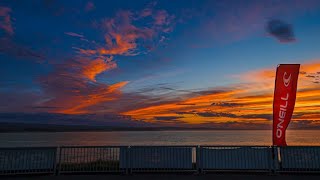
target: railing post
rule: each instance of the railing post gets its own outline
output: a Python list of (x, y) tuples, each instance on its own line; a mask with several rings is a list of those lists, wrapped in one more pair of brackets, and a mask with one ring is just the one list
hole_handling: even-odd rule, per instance
[(278, 161), (279, 169), (281, 172), (282, 168), (282, 158), (281, 151), (282, 147), (277, 147), (278, 157)]
[(199, 175), (200, 174), (202, 173), (201, 164), (201, 159), (200, 161), (201, 157), (200, 155), (201, 147), (198, 145), (196, 148), (196, 169)]
[(273, 158), (272, 156), (273, 164), (273, 174), (277, 174), (279, 169), (281, 172), (282, 167), (281, 158), (281, 149), (280, 149), (281, 147), (276, 146), (272, 146), (272, 154)]
[(57, 171), (58, 159), (58, 154), (59, 146), (55, 149), (54, 158), (54, 172), (53, 172), (55, 176), (57, 175)]
[(62, 148), (60, 147), (57, 148), (59, 149), (58, 152), (59, 152), (58, 157), (59, 157), (58, 164), (57, 175), (60, 175), (61, 171), (61, 167), (62, 155)]
[(271, 164), (271, 172), (272, 174), (276, 174), (276, 164), (277, 160), (275, 152), (275, 147), (273, 146), (271, 146), (271, 153), (272, 157)]
[(126, 174), (131, 174), (131, 160), (130, 151), (131, 147), (129, 146), (127, 146), (126, 151)]

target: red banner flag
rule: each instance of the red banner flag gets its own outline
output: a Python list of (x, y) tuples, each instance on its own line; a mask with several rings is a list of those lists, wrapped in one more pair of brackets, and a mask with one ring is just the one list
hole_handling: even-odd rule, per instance
[(274, 96), (273, 107), (273, 145), (280, 146), (287, 146), (285, 136), (286, 130), (290, 122), (293, 112), (295, 104), (297, 87), (297, 83), (298, 79), (300, 64), (280, 64), (277, 68), (275, 84)]

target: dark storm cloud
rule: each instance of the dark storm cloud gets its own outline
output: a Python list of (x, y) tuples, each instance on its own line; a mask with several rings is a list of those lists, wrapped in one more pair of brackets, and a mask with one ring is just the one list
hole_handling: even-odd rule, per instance
[(218, 117), (235, 118), (253, 119), (259, 119), (272, 120), (272, 115), (270, 114), (256, 114), (242, 115), (238, 115), (231, 113), (215, 112), (209, 111), (211, 112), (201, 112), (194, 111), (190, 112), (174, 112), (179, 115), (190, 114), (197, 115), (203, 117)]
[(230, 113), (213, 112), (200, 112), (196, 113), (196, 114), (203, 117), (220, 117), (233, 118), (237, 118), (254, 119), (263, 119), (270, 120), (272, 119), (272, 115), (270, 114), (258, 114), (242, 115), (238, 115)]
[(312, 82), (316, 84), (318, 84), (320, 79), (319, 80), (319, 75), (320, 73), (318, 72), (314, 73), (311, 73), (305, 76), (305, 77), (313, 79), (313, 81)]
[(279, 42), (284, 43), (288, 43), (293, 42), (296, 40), (293, 29), (292, 25), (289, 24), (281, 20), (275, 19), (267, 22), (266, 29), (267, 33), (276, 38)]
[(196, 114), (202, 117), (229, 117), (234, 118), (238, 117), (237, 115), (230, 113), (214, 112), (200, 112), (196, 113)]
[(172, 121), (177, 120), (182, 117), (176, 116), (156, 116), (154, 117), (156, 120), (163, 121)]
[(240, 106), (243, 104), (235, 103), (221, 102), (214, 102), (216, 103), (212, 103), (211, 106), (216, 106), (227, 107), (231, 107)]
[(31, 108), (38, 109), (55, 109), (60, 107), (48, 106), (34, 106)]
[(187, 123), (179, 119), (183, 117), (177, 116), (155, 116), (154, 118), (156, 121), (151, 124), (156, 125), (161, 125), (166, 124), (170, 126), (174, 125), (175, 126), (183, 125), (187, 125)]
[(197, 115), (198, 112), (196, 110), (193, 110), (189, 111), (180, 111), (172, 112), (178, 115), (189, 115), (187, 114), (192, 115)]
[(289, 129), (319, 129), (319, 127), (315, 125), (318, 122), (315, 120), (300, 120), (298, 121), (293, 121), (291, 122), (289, 127), (291, 128)]
[(313, 75), (308, 75), (305, 77), (314, 78), (317, 76)]
[(192, 95), (210, 95), (222, 93), (226, 92), (228, 90), (218, 90), (214, 89), (216, 90), (209, 90), (199, 91), (195, 91), (189, 94)]
[(175, 105), (180, 105), (185, 106), (183, 105), (190, 106), (195, 106), (197, 104), (193, 103), (178, 103)]
[(261, 119), (272, 120), (272, 114), (251, 114), (249, 115), (244, 115), (238, 116), (242, 118), (253, 119)]
[(256, 129), (254, 130), (261, 129), (270, 129), (270, 125), (269, 124), (265, 124), (252, 122), (242, 122), (232, 121), (229, 121), (225, 122), (211, 122), (203, 123), (195, 126), (200, 127), (216, 129), (224, 129), (222, 130), (230, 129), (234, 130), (235, 129)]

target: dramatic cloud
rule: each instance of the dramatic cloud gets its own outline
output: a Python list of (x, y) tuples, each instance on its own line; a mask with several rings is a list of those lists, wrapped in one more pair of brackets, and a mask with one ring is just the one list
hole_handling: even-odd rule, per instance
[[(193, 88), (194, 77), (189, 72), (203, 71), (192, 66), (196, 63), (180, 55), (185, 55), (184, 40), (196, 40), (204, 37), (201, 42), (209, 45), (197, 47), (211, 49), (213, 40), (232, 41), (264, 33), (264, 28), (268, 19), (281, 19), (294, 22), (291, 17), (320, 7), (318, 0), (302, 1), (294, 0), (272, 1), (251, 1), (247, 4), (240, 1), (201, 2), (185, 11), (185, 16), (190, 22), (181, 20), (180, 8), (171, 6), (166, 10), (162, 9), (153, 2), (146, 5), (142, 10), (136, 9), (116, 11), (115, 7), (102, 8), (90, 0), (76, 6), (55, 1), (42, 1), (40, 5), (43, 17), (33, 10), (39, 6), (22, 8), (19, 14), (7, 7), (0, 7), (0, 34), (0, 56), (8, 59), (3, 67), (17, 67), (20, 63), (10, 59), (32, 59), (44, 64), (33, 64), (24, 61), (26, 71), (17, 72), (11, 69), (5, 69), (0, 89), (0, 112), (32, 112), (45, 119), (61, 121), (68, 121), (79, 119), (81, 123), (88, 123), (91, 119), (93, 124), (109, 119), (117, 125), (116, 120), (141, 124), (200, 127), (214, 126), (216, 128), (268, 128), (271, 123), (275, 68), (262, 69), (232, 76), (231, 81), (239, 83), (205, 89), (183, 89), (183, 87)], [(320, 123), (319, 113), (320, 103), (319, 79), (320, 69), (319, 60), (301, 65), (296, 105), (293, 117), (296, 127), (309, 127)], [(292, 42), (295, 38), (291, 26), (282, 21), (273, 20), (268, 22), (268, 33), (282, 42)], [(175, 33), (170, 35), (177, 22), (186, 23)], [(188, 57), (200, 58), (195, 55), (202, 52), (187, 52)], [(7, 85), (11, 83), (15, 85), (27, 84), (26, 88)], [(14, 32), (13, 23), (20, 23), (16, 27), (21, 28)], [(196, 86), (206, 86), (207, 83), (196, 82)], [(204, 69), (202, 78), (209, 78)], [(34, 19), (35, 25), (23, 28), (23, 26), (32, 24)], [(246, 70), (237, 67), (234, 72)], [(197, 19), (190, 19), (195, 16), (191, 13), (197, 13)], [(158, 73), (159, 67), (167, 70)], [(47, 13), (56, 15), (64, 17), (53, 17)], [(25, 115), (30, 120), (35, 116)], [(140, 59), (131, 63), (130, 59)], [(25, 13), (30, 16), (23, 19)], [(33, 73), (22, 78), (28, 72)], [(14, 119), (12, 115), (4, 117)], [(19, 115), (18, 119), (22, 119), (24, 115)], [(70, 45), (75, 52), (70, 52)], [(12, 16), (18, 18), (15, 22)], [(200, 27), (199, 31), (192, 29)], [(44, 2), (46, 8), (41, 6)], [(130, 79), (130, 84), (125, 80)], [(220, 53), (225, 54), (223, 49)]]
[(221, 102), (215, 102), (210, 105), (214, 106), (229, 107), (241, 106), (241, 104), (235, 103)]
[(286, 22), (279, 20), (272, 20), (268, 21), (266, 26), (266, 30), (269, 34), (277, 39), (278, 39), (279, 42), (283, 43), (287, 43), (294, 42), (295, 40), (295, 38), (293, 30), (292, 25), (286, 23)]
[(143, 16), (139, 11), (138, 15), (130, 11), (122, 11), (118, 12), (114, 18), (107, 18), (97, 23), (97, 27), (103, 30), (104, 34), (104, 39), (105, 43), (97, 46), (95, 49), (86, 49), (80, 48), (80, 53), (87, 55), (99, 55), (108, 56), (113, 55), (132, 56), (148, 52), (151, 48), (146, 47), (153, 46), (157, 42), (164, 41), (165, 37), (165, 33), (172, 31), (173, 26), (173, 22), (174, 16), (170, 15), (164, 10), (157, 10), (153, 16), (153, 20), (149, 23), (145, 23), (142, 27), (140, 21), (145, 20), (145, 16), (150, 16), (143, 11)]
[(82, 75), (92, 81), (96, 82), (96, 79), (95, 79), (97, 75), (107, 70), (113, 69), (117, 67), (116, 63), (113, 60), (112, 62), (112, 58), (108, 58), (104, 59), (99, 58), (94, 60), (86, 63), (88, 64), (84, 67), (83, 68), (81, 72)]
[(225, 113), (219, 112), (221, 113), (211, 112), (200, 112), (196, 113), (196, 114), (203, 117), (229, 117), (233, 118), (238, 117), (234, 114), (229, 113)]
[(179, 116), (158, 116), (154, 117), (156, 120), (161, 121), (172, 121), (176, 120), (180, 118)]
[[(103, 19), (94, 23), (97, 30), (102, 31), (103, 37), (102, 43), (98, 41), (87, 41), (92, 46), (84, 48), (74, 47), (79, 53), (75, 57), (63, 61), (59, 64), (55, 64), (52, 72), (45, 76), (40, 77), (38, 81), (46, 98), (42, 101), (33, 106), (36, 111), (45, 111), (53, 113), (74, 114), (97, 113), (101, 112), (118, 113), (122, 108), (131, 109), (125, 105), (129, 100), (131, 108), (134, 103), (129, 99), (133, 97), (142, 99), (146, 98), (148, 102), (160, 101), (143, 96), (128, 94), (121, 94), (123, 93), (119, 90), (129, 82), (123, 81), (109, 85), (99, 81), (98, 75), (110, 70), (117, 68), (117, 63), (113, 59), (122, 56), (133, 56), (146, 53), (151, 50), (144, 47), (151, 46), (158, 44), (159, 40), (163, 41), (167, 33), (172, 30), (173, 19), (174, 17), (164, 10), (154, 10), (154, 3), (147, 6), (152, 13), (148, 14), (144, 8), (143, 12), (120, 11), (116, 13), (115, 17)], [(82, 39), (86, 39), (84, 35), (73, 32), (65, 32), (66, 35)], [(86, 6), (86, 11), (91, 11), (94, 7), (93, 3), (89, 2)], [(146, 23), (141, 23), (141, 21), (149, 21)], [(141, 105), (137, 105), (134, 107), (141, 107)]]
[(127, 84), (127, 82), (121, 82), (111, 85), (96, 82), (96, 76), (102, 72), (116, 67), (115, 63), (109, 59), (97, 59), (93, 60), (85, 58), (81, 59), (71, 59), (64, 63), (56, 66), (54, 71), (45, 77), (41, 77), (40, 82), (46, 95), (50, 97), (47, 101), (43, 102), (41, 106), (59, 107), (55, 109), (51, 109), (50, 112), (70, 114), (88, 113), (87, 108), (108, 101), (112, 101), (117, 99), (121, 93), (119, 89)]
[[(272, 107), (275, 69), (262, 69), (235, 76), (245, 83), (236, 84), (210, 91), (194, 92), (182, 96), (183, 100), (175, 100), (168, 102), (159, 103), (123, 112), (122, 114), (130, 116), (134, 119), (142, 119), (148, 122), (158, 121), (158, 117), (179, 117), (179, 121), (193, 125), (211, 122), (219, 123), (234, 122), (245, 124), (252, 121), (262, 124), (270, 124), (272, 117)], [(319, 115), (315, 113), (316, 109), (320, 108), (320, 94), (319, 85), (314, 83), (312, 78), (306, 76), (306, 74), (314, 74), (320, 70), (320, 64), (316, 61), (310, 63), (302, 64), (301, 70), (305, 74), (299, 76), (299, 82), (298, 87), (297, 100), (293, 118), (296, 121), (308, 119), (318, 121), (320, 120)]]
[(10, 15), (11, 9), (7, 7), (1, 7), (0, 5), (0, 29), (4, 30), (7, 34), (12, 35), (14, 34), (14, 31), (12, 25), (11, 17)]

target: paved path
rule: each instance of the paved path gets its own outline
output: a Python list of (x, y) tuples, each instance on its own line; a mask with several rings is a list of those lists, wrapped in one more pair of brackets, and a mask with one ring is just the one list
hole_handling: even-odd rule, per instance
[(195, 175), (163, 174), (135, 174), (133, 175), (71, 175), (49, 176), (28, 176), (6, 177), (0, 177), (1, 179), (6, 180), (29, 180), (33, 179), (38, 180), (180, 180), (178, 179), (185, 180), (307, 180), (320, 180), (320, 175), (262, 175), (254, 175), (232, 174), (211, 174), (199, 175)]

